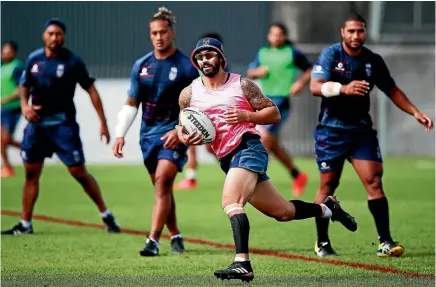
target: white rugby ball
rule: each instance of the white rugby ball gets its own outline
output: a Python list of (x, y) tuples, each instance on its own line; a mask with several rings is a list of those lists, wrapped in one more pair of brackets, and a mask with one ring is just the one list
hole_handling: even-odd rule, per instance
[(182, 110), (180, 114), (180, 121), (184, 131), (186, 134), (190, 134), (191, 132), (195, 131), (203, 136), (205, 145), (214, 141), (216, 134), (215, 128), (212, 123), (209, 117), (200, 109), (194, 108), (189, 107)]

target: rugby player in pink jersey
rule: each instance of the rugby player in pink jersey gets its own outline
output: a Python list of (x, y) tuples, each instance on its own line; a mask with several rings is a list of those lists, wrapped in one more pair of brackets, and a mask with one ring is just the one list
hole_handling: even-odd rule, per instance
[[(216, 130), (216, 137), (211, 146), (213, 152), (219, 160), (221, 168), (226, 174), (222, 197), (222, 207), (230, 219), (236, 250), (235, 260), (225, 269), (215, 271), (214, 276), (223, 279), (240, 279), (244, 281), (250, 281), (255, 277), (249, 259), (249, 250), (248, 246), (250, 226), (248, 218), (244, 211), (244, 206), (248, 202), (261, 212), (280, 221), (298, 220), (316, 217), (330, 218), (334, 221), (339, 221), (348, 229), (354, 232), (357, 228), (357, 224), (352, 216), (345, 212), (334, 197), (329, 197), (321, 204), (310, 203), (297, 200), (286, 201), (279, 193), (267, 175), (268, 154), (261, 142), (259, 132), (255, 129), (256, 125), (274, 124), (280, 120), (280, 114), (274, 103), (262, 94), (258, 86), (251, 81), (236, 74), (225, 72), (226, 62), (223, 46), (218, 40), (211, 38), (203, 38), (197, 44), (191, 55), (191, 61), (203, 74), (182, 91), (179, 98), (180, 109), (194, 107), (203, 110), (210, 118)], [(180, 141), (187, 145), (200, 145), (204, 142), (202, 136), (194, 132), (189, 134), (184, 133), (182, 126), (178, 125), (177, 130)]]

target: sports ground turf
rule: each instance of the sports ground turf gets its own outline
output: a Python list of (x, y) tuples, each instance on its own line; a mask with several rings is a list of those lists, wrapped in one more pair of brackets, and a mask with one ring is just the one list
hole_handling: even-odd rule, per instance
[[(170, 255), (168, 237), (161, 239), (161, 255), (156, 258), (142, 258), (138, 253), (144, 242), (144, 232), (150, 229), (153, 189), (143, 166), (88, 166), (101, 185), (107, 203), (126, 232), (122, 234), (107, 234), (104, 230), (96, 208), (69, 175), (64, 166), (46, 166), (41, 181), (40, 195), (35, 210), (34, 235), (12, 237), (2, 236), (2, 251), (1, 280), (2, 286), (231, 286), (248, 284), (237, 281), (218, 280), (212, 275), (216, 269), (226, 267), (233, 259), (233, 240), (229, 221), (221, 208), (221, 191), (224, 175), (217, 165), (202, 165), (199, 170), (200, 189), (176, 192), (178, 222), (185, 240), (187, 251), (184, 255)], [(355, 216), (359, 224), (357, 233), (350, 233), (338, 223), (331, 224), (330, 233), (333, 246), (341, 256), (327, 259), (318, 259), (313, 252), (316, 233), (314, 220), (280, 223), (263, 215), (249, 205), (245, 208), (251, 224), (250, 247), (255, 249), (251, 257), (256, 279), (249, 285), (276, 286), (435, 286), (435, 205), (434, 158), (390, 158), (385, 161), (384, 187), (389, 198), (392, 234), (407, 250), (402, 258), (379, 258), (375, 256), (377, 238), (374, 223), (367, 207), (366, 194), (360, 182), (349, 164), (345, 169), (337, 195), (344, 208)], [(18, 176), (2, 180), (2, 228), (8, 228), (17, 223), (21, 204), (23, 169), (18, 168)], [(268, 173), (284, 197), (290, 198), (290, 178), (276, 162), (271, 162)], [(307, 190), (302, 199), (312, 201), (319, 181), (315, 163), (312, 159), (298, 159), (298, 165), (309, 173), (310, 179)]]

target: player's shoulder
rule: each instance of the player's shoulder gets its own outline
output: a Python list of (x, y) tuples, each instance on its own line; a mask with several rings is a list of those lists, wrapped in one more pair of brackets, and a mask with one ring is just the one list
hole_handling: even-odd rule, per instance
[(264, 45), (260, 47), (257, 52), (258, 54), (267, 53), (271, 50), (271, 47), (268, 45)]
[(369, 59), (373, 61), (378, 61), (383, 60), (382, 56), (379, 54), (364, 46), (362, 48), (362, 52), (365, 58)]
[(185, 54), (179, 50), (178, 49), (175, 55), (178, 62), (179, 67), (184, 71), (185, 75), (189, 75), (190, 78), (199, 76), (199, 74), (196, 67), (192, 64), (190, 57), (189, 57)]
[(43, 58), (44, 56), (44, 48), (39, 48), (29, 53), (27, 59), (29, 61), (38, 60)]
[(66, 48), (62, 48), (62, 56), (65, 60), (69, 61), (74, 64), (81, 63), (83, 63), (83, 61), (81, 57), (75, 53), (70, 50)]
[(341, 51), (342, 47), (341, 45), (343, 45), (340, 43), (335, 43), (323, 49), (323, 53), (328, 54), (333, 54)]
[(148, 63), (154, 59), (154, 55), (153, 51), (152, 51), (148, 53), (135, 60), (134, 65), (134, 67), (141, 67), (143, 65)]
[(191, 59), (185, 54), (179, 50), (177, 50), (175, 56), (176, 58), (182, 66), (188, 66), (186, 67), (192, 66)]
[(241, 87), (243, 90), (249, 88), (259, 88), (259, 87), (255, 80), (250, 79), (239, 74), (233, 74), (237, 76), (234, 78), (239, 78), (239, 80)]

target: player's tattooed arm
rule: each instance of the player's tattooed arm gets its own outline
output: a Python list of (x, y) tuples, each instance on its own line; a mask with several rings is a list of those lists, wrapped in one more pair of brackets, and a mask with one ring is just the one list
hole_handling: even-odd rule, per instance
[(125, 104), (129, 106), (138, 108), (140, 103), (138, 100), (139, 99), (134, 98), (129, 96), (127, 99), (126, 103)]
[(192, 87), (190, 84), (189, 86), (183, 89), (180, 94), (179, 98), (179, 102), (180, 110), (182, 110), (190, 106), (191, 99), (192, 95)]
[(272, 100), (265, 96), (263, 94), (258, 86), (252, 81), (246, 78), (241, 78), (241, 87), (244, 94), (250, 104), (255, 112), (247, 113), (247, 121), (257, 124), (263, 125), (268, 124), (272, 124), (276, 123), (280, 121), (280, 113), (277, 107)]
[(250, 104), (253, 108), (253, 109), (257, 111), (261, 110), (265, 108), (274, 106), (274, 103), (269, 98), (264, 96), (261, 91), (259, 87), (252, 81), (246, 78), (241, 78), (241, 86), (244, 94)]

